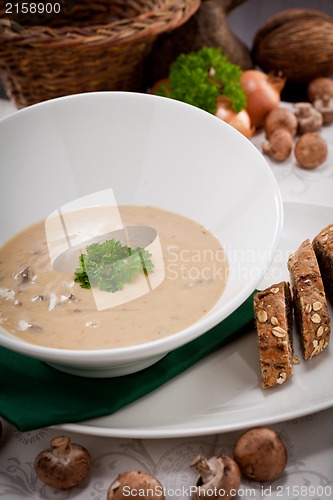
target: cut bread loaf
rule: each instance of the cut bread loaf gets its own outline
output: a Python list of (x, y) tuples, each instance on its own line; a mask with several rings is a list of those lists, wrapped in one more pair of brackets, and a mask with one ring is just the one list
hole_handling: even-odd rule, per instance
[(330, 334), (330, 320), (325, 292), (321, 275), (315, 252), (309, 239), (306, 239), (300, 246), (297, 251), (290, 255), (288, 262), (293, 298), (294, 311), (296, 326), (300, 341), (303, 358), (307, 360), (322, 352), (324, 348), (328, 345)]
[(261, 377), (261, 384), (263, 388), (269, 388), (283, 383), (293, 375), (293, 356), (291, 296), (289, 283), (285, 282), (281, 282), (255, 294), (254, 299), (254, 311), (258, 342)]
[(332, 224), (322, 229), (320, 233), (315, 237), (312, 243), (317, 259), (321, 273), (326, 295), (329, 300), (333, 305), (333, 224)]

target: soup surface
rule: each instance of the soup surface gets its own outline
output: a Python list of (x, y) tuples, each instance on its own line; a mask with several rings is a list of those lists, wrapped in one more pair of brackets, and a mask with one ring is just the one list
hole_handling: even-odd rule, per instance
[[(92, 349), (117, 348), (151, 341), (170, 335), (191, 325), (210, 310), (222, 294), (227, 280), (227, 262), (224, 250), (218, 240), (200, 224), (180, 215), (153, 207), (121, 206), (119, 210), (124, 226), (149, 226), (157, 231), (163, 256), (161, 263), (152, 256), (154, 267), (151, 277), (163, 273), (161, 283), (135, 299), (99, 310), (96, 306), (93, 289), (85, 289), (75, 282), (74, 270), (79, 264), (78, 258), (72, 270), (62, 271), (52, 263), (46, 238), (44, 221), (29, 227), (6, 243), (0, 251), (0, 323), (3, 328), (25, 341), (39, 345), (65, 349)], [(116, 295), (120, 292), (99, 292), (107, 296)], [(135, 281), (128, 286), (135, 287)], [(126, 285), (121, 292), (126, 292)]]

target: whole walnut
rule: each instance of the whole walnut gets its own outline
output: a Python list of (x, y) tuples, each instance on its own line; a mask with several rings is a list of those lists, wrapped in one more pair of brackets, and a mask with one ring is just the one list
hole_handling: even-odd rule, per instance
[[(288, 82), (307, 82), (319, 76), (330, 76), (333, 72), (333, 53), (332, 49), (333, 39), (333, 17), (318, 10), (300, 8), (284, 10), (269, 18), (257, 32), (253, 40), (252, 55), (255, 63), (266, 72), (280, 72), (286, 77)], [(289, 43), (286, 51), (286, 41)]]

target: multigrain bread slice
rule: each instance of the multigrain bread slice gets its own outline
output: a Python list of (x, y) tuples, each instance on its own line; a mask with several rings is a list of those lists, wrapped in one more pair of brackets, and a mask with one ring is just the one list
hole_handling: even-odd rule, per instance
[(311, 243), (307, 238), (300, 246), (288, 259), (288, 266), (293, 296), (294, 314), (302, 352), (304, 360), (308, 360), (322, 352), (328, 344), (330, 335), (330, 320), (322, 278), (316, 256)]
[(283, 383), (293, 375), (293, 353), (292, 330), (292, 320), (291, 297), (290, 287), (288, 282), (281, 282), (255, 294), (254, 299), (254, 311), (259, 351), (259, 356), (261, 376), (261, 384), (263, 388), (270, 388)]
[(321, 273), (326, 295), (328, 299), (333, 305), (333, 224), (332, 224), (322, 229), (320, 233), (315, 237), (312, 243), (317, 259)]

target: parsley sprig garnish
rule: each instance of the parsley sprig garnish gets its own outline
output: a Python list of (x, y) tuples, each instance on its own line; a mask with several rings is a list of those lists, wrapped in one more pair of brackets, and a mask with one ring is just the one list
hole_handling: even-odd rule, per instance
[(146, 273), (152, 273), (154, 266), (151, 260), (151, 255), (149, 251), (139, 247), (132, 249), (113, 238), (102, 243), (94, 243), (86, 247), (86, 253), (79, 256), (80, 265), (74, 272), (76, 277), (74, 281), (79, 283), (82, 288), (98, 287), (100, 290), (113, 293), (124, 288), (124, 284), (133, 280), (142, 270)]
[(193, 105), (211, 113), (215, 114), (217, 106), (217, 99), (220, 95), (226, 97), (230, 103), (231, 108), (237, 113), (246, 107), (246, 97), (240, 79), (242, 72), (241, 68), (237, 65), (230, 62), (227, 55), (223, 54), (220, 48), (203, 47), (200, 50), (186, 54), (180, 54), (175, 61), (171, 64), (168, 79), (168, 85), (162, 84), (159, 88), (156, 93), (160, 95), (172, 98)]

